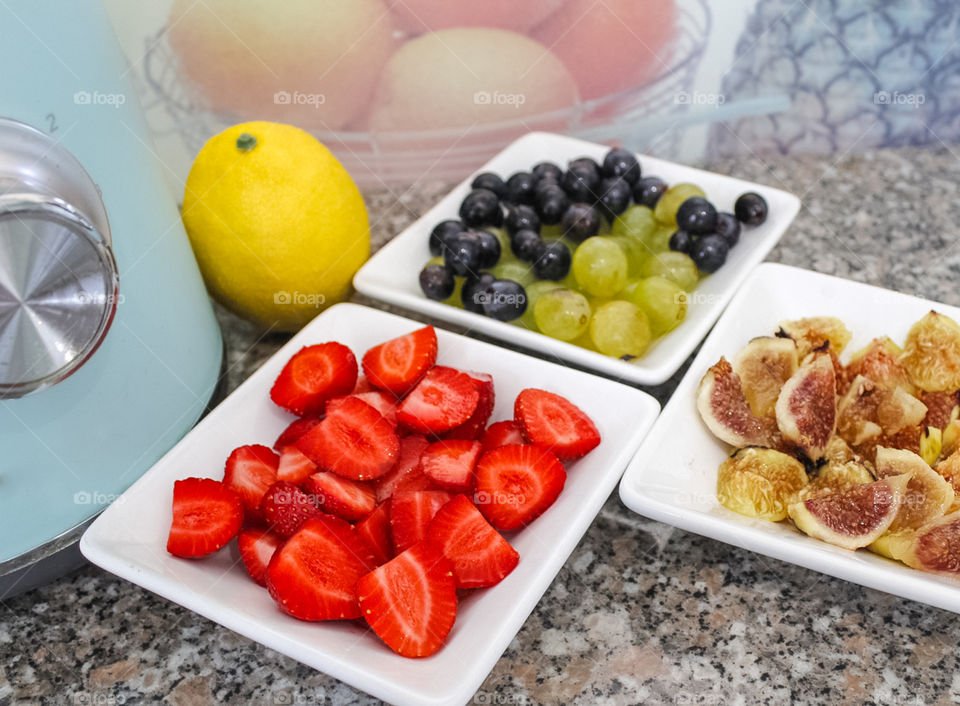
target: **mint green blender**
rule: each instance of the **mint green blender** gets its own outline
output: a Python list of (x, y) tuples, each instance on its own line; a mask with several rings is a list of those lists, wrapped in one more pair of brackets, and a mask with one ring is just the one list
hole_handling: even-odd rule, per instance
[(0, 598), (38, 584), (79, 564), (75, 543), (86, 524), (139, 477), (199, 419), (215, 392), (223, 355), (219, 330), (165, 177), (162, 158), (153, 151), (122, 56), (99, 0), (4, 0), (0, 10), (0, 174)]

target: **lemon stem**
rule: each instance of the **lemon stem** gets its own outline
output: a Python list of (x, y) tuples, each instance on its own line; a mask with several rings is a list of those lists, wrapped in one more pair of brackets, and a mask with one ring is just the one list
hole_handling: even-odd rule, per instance
[(253, 149), (257, 143), (257, 138), (248, 133), (244, 132), (237, 138), (236, 143), (237, 148), (245, 152)]

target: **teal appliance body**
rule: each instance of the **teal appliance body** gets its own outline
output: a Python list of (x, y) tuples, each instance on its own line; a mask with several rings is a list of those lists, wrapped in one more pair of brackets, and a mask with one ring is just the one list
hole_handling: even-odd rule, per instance
[(32, 587), (77, 565), (76, 541), (88, 522), (136, 480), (197, 422), (215, 394), (224, 355), (220, 332), (164, 174), (163, 159), (153, 150), (124, 58), (99, 0), (4, 0), (0, 10), (0, 170), (0, 597)]

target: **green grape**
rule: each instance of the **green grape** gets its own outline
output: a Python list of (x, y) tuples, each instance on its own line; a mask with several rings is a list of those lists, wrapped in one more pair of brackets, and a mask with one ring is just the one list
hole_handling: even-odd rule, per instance
[(424, 267), (432, 265), (444, 265), (445, 261), (443, 256), (436, 256), (431, 258), (425, 263)]
[(467, 278), (456, 276), (455, 279), (455, 287), (453, 292), (450, 297), (443, 301), (443, 303), (454, 307), (463, 308), (461, 296), (461, 290)]
[(513, 253), (511, 247), (510, 237), (504, 229), (500, 228), (487, 228), (488, 231), (495, 235), (500, 243), (501, 251), (501, 255), (498, 263), (515, 261), (519, 261)]
[(631, 205), (624, 212), (614, 219), (612, 226), (612, 234), (633, 238), (640, 241), (645, 240), (655, 229), (657, 225), (654, 217), (654, 213), (650, 208), (640, 205)]
[(535, 306), (535, 319), (540, 332), (558, 340), (568, 341), (576, 338), (588, 330), (591, 314), (591, 309), (586, 297), (577, 292), (566, 289), (557, 289), (544, 293), (539, 297)]
[(633, 278), (639, 275), (642, 266), (646, 258), (644, 254), (645, 249), (642, 243), (626, 236), (618, 235), (605, 236), (610, 240), (617, 243), (623, 251), (627, 257), (628, 267), (628, 277)]
[(650, 324), (644, 311), (630, 302), (618, 300), (606, 303), (595, 311), (590, 324), (590, 337), (597, 350), (604, 354), (616, 357), (637, 357), (642, 354), (652, 340)]
[(587, 239), (577, 247), (572, 259), (572, 269), (580, 289), (592, 296), (611, 297), (621, 290), (626, 284), (628, 269), (627, 257), (617, 243), (609, 238), (601, 236), (595, 236)]
[(624, 298), (642, 309), (648, 317), (652, 333), (656, 338), (674, 329), (684, 320), (687, 310), (688, 294), (673, 281), (661, 276), (647, 278), (631, 283), (624, 291)]
[(537, 280), (526, 287), (527, 305), (526, 309), (523, 315), (515, 321), (532, 331), (539, 331), (536, 322), (534, 314), (535, 307), (537, 302), (542, 295), (553, 290), (564, 288), (562, 283), (549, 280)]
[(512, 280), (526, 287), (535, 281), (535, 276), (529, 264), (517, 260), (505, 261), (502, 257), (500, 262), (489, 271), (498, 279), (505, 279)]
[(542, 225), (540, 233), (542, 240), (553, 240), (560, 239), (563, 235), (563, 230), (559, 224), (553, 225)]
[(597, 350), (590, 337), (589, 326), (586, 331), (582, 335), (570, 342), (573, 344), (585, 349), (596, 352)]
[(681, 287), (684, 291), (689, 292), (695, 288), (699, 277), (696, 266), (691, 258), (683, 253), (669, 251), (648, 257), (642, 269), (642, 276), (647, 277), (661, 276), (673, 281)]
[(676, 214), (681, 204), (689, 198), (696, 196), (705, 197), (705, 193), (699, 186), (689, 183), (679, 183), (668, 188), (656, 203), (654, 211), (654, 215), (657, 221), (672, 228), (676, 228)]
[(648, 254), (657, 254), (670, 251), (669, 240), (676, 229), (662, 226), (656, 229), (646, 240), (643, 245)]

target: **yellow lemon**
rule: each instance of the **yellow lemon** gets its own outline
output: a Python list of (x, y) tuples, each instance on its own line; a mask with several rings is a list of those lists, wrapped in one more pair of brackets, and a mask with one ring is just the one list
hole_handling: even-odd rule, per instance
[(297, 330), (323, 309), (350, 296), (352, 276), (369, 257), (370, 248), (369, 220), (362, 196), (347, 171), (323, 144), (305, 131), (289, 125), (266, 122), (250, 122), (234, 126), (209, 139), (196, 157), (186, 181), (182, 218), (209, 292), (228, 309), (265, 327), (286, 331)]

